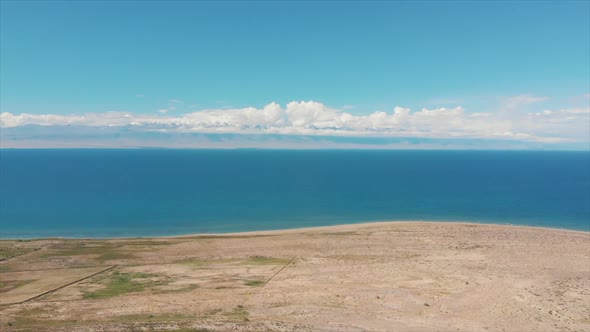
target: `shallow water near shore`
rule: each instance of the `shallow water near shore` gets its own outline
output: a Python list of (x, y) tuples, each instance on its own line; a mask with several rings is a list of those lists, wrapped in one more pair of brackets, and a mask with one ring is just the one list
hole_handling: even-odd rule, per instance
[(19, 150), (1, 149), (0, 154), (0, 238), (57, 237), (121, 237), (177, 235), (193, 233), (218, 233), (306, 227), (385, 220), (436, 220), (505, 223), (590, 231), (590, 152), (514, 151), (413, 151), (311, 150), (182, 150), (148, 149), (43, 149)]

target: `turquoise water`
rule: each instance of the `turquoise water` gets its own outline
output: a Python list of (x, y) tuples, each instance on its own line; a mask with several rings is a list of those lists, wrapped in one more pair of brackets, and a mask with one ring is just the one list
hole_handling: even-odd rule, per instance
[(106, 237), (172, 235), (192, 233), (244, 231), (291, 228), (384, 220), (438, 220), (504, 223), (573, 229), (590, 231), (590, 152), (405, 151), (213, 150), (179, 150), (141, 149), (119, 150), (98, 149), (72, 150), (16, 150), (2, 149), (0, 153), (0, 238), (59, 237)]

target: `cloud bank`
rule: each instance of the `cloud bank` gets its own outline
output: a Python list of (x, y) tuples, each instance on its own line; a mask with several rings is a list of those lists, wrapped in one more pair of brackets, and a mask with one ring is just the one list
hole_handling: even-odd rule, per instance
[(542, 109), (525, 113), (514, 110), (518, 105), (535, 103), (546, 98), (525, 95), (513, 97), (506, 104), (508, 111), (490, 112), (468, 112), (463, 107), (422, 109), (416, 111), (398, 106), (389, 112), (379, 111), (364, 115), (354, 114), (313, 101), (290, 102), (283, 107), (273, 102), (261, 108), (250, 107), (233, 109), (207, 109), (173, 116), (167, 111), (160, 110), (152, 114), (138, 114), (127, 112), (109, 112), (66, 115), (52, 114), (14, 114), (6, 112), (0, 114), (0, 128), (14, 128), (33, 125), (42, 126), (67, 126), (132, 128), (138, 132), (183, 133), (316, 136), (329, 137), (366, 137), (399, 138), (513, 140), (527, 142), (558, 143), (563, 142), (590, 142), (590, 107), (555, 110)]

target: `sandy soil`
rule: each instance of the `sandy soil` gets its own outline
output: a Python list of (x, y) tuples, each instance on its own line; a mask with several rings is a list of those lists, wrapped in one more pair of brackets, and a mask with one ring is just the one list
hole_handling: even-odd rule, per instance
[[(195, 331), (577, 331), (590, 331), (590, 233), (525, 227), (455, 223), (393, 222), (213, 236), (193, 236), (153, 239), (0, 241), (8, 252), (23, 253), (0, 262), (0, 297), (15, 293), (23, 286), (30, 299), (20, 298), (19, 303), (0, 305), (0, 331), (147, 331), (172, 330)], [(56, 284), (56, 270), (65, 277), (61, 285)], [(49, 293), (40, 296), (30, 291), (37, 288)]]

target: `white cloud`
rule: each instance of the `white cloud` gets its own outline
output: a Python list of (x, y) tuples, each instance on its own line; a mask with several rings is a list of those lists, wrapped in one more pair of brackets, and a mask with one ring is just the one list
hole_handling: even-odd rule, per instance
[[(0, 127), (15, 127), (29, 125), (133, 126), (148, 131), (210, 133), (309, 135), (363, 137), (465, 138), (490, 139), (506, 139), (539, 142), (560, 142), (589, 140), (590, 122), (590, 109), (581, 108), (554, 110), (541, 110), (525, 114), (515, 114), (508, 117), (501, 112), (473, 113), (466, 112), (461, 106), (450, 108), (426, 108), (416, 111), (397, 106), (390, 112), (379, 111), (366, 115), (357, 115), (327, 106), (315, 101), (289, 102), (284, 108), (273, 102), (261, 108), (250, 107), (234, 109), (207, 109), (174, 116), (168, 114), (169, 108), (159, 110), (160, 115), (149, 115), (120, 112), (92, 113), (77, 115), (31, 114), (24, 113), (16, 115), (8, 112), (0, 114)], [(532, 103), (542, 97), (520, 97), (520, 104), (527, 102)]]
[(590, 107), (584, 109), (584, 108), (569, 109), (561, 110), (560, 112), (564, 113), (575, 114), (589, 114), (590, 112)]
[(514, 110), (525, 106), (530, 105), (548, 100), (548, 97), (531, 95), (532, 94), (526, 94), (522, 95), (518, 95), (505, 98), (501, 101), (504, 109), (509, 110)]

